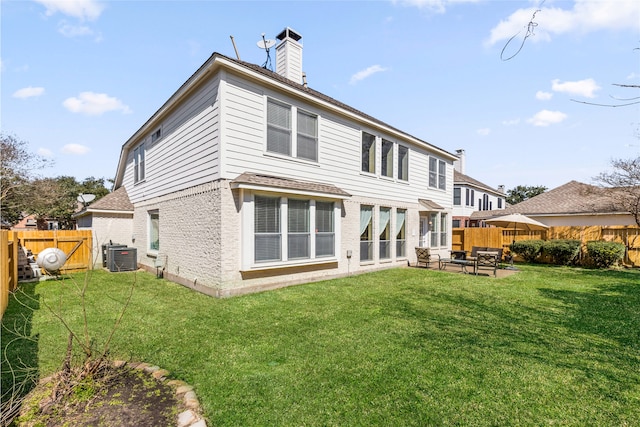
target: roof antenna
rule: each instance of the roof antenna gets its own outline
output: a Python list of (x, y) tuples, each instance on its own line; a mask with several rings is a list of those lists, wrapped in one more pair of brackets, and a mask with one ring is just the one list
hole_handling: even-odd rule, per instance
[(261, 33), (262, 39), (257, 42), (257, 46), (262, 49), (266, 50), (267, 59), (266, 60), (262, 67), (271, 71), (273, 71), (271, 62), (270, 53), (270, 48), (275, 45), (275, 40), (269, 39), (265, 39), (265, 33)]
[(230, 35), (230, 38), (232, 43), (238, 60), (241, 60), (235, 43), (233, 35)]

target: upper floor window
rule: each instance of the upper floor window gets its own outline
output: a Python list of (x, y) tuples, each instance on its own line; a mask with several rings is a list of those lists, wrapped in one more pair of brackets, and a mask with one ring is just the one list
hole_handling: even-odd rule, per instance
[(375, 155), (376, 151), (375, 136), (362, 131), (362, 163), (361, 170), (364, 172), (375, 173)]
[(398, 180), (408, 181), (408, 157), (409, 157), (408, 153), (409, 151), (407, 147), (398, 144)]
[(286, 155), (291, 155), (291, 107), (273, 100), (269, 99), (267, 103), (267, 150), (273, 152)]
[(443, 161), (433, 157), (429, 157), (429, 186), (431, 187), (438, 188), (443, 190), (446, 189), (446, 163)]
[[(318, 116), (304, 111), (295, 108), (295, 123), (292, 119), (292, 115), (293, 107), (284, 103), (268, 99), (267, 104), (267, 151), (284, 155), (313, 161), (317, 161), (318, 157)], [(292, 135), (295, 135), (295, 144), (291, 144), (293, 139)]]
[(143, 142), (142, 144), (135, 148), (133, 153), (134, 159), (134, 183), (140, 182), (145, 179), (145, 146)]
[(393, 146), (394, 146), (393, 142), (382, 139), (382, 157), (381, 172), (383, 176), (389, 177), (393, 177)]
[(503, 200), (502, 198), (498, 198), (497, 201), (498, 209), (502, 209), (503, 205)]
[(474, 206), (475, 193), (473, 189), (466, 188), (466, 206)]
[(461, 188), (457, 187), (458, 188), (454, 188), (453, 192), (453, 204), (457, 206), (461, 205)]
[(317, 161), (318, 157), (317, 148), (318, 143), (317, 120), (317, 116), (300, 110), (297, 111), (297, 150), (296, 157), (313, 161)]
[(151, 136), (151, 142), (154, 142), (161, 138), (162, 134), (161, 129), (157, 129)]

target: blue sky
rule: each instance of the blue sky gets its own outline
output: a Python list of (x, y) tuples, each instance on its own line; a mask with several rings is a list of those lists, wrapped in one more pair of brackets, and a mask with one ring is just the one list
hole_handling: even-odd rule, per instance
[[(630, 102), (619, 100), (640, 95), (639, 90), (619, 88), (612, 84), (640, 85), (640, 2), (619, 0), (541, 1), (446, 0), (374, 1), (191, 1), (1, 0), (1, 130), (28, 142), (31, 150), (54, 160), (54, 166), (39, 172), (44, 176), (72, 175), (81, 180), (90, 176), (113, 178), (122, 145), (214, 51), (235, 58), (230, 36), (234, 37), (241, 59), (262, 65), (267, 56), (256, 44), (263, 34), (271, 40), (288, 25), (302, 35), (303, 65), (309, 86), (452, 153), (460, 147), (466, 151), (466, 174), (491, 186), (543, 185), (551, 189), (572, 180), (586, 182), (609, 167), (610, 159), (640, 156), (640, 105), (606, 108), (582, 103), (621, 104)], [(528, 27), (534, 34), (525, 39)]]

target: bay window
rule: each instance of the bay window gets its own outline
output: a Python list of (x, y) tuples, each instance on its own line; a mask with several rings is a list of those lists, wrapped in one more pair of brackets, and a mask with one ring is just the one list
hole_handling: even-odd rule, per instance
[(254, 216), (254, 256), (256, 262), (265, 261), (277, 261), (281, 260), (281, 228), (280, 205), (280, 198), (276, 197), (268, 197), (256, 196), (254, 201), (255, 205)]

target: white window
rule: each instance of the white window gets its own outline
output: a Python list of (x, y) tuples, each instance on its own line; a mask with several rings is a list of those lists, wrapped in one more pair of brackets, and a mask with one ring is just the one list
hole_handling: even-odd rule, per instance
[(408, 156), (409, 151), (407, 147), (398, 144), (398, 180), (408, 181), (408, 160), (409, 154)]
[(381, 175), (388, 177), (393, 177), (393, 146), (394, 146), (393, 142), (382, 139), (382, 154)]
[(304, 200), (288, 199), (288, 259), (301, 259), (310, 257), (310, 217), (309, 200)]
[(255, 196), (254, 225), (254, 258), (256, 262), (267, 261), (277, 261), (281, 260), (281, 229), (280, 206), (280, 198)]
[(149, 211), (148, 216), (148, 222), (149, 226), (148, 231), (148, 250), (152, 252), (156, 252), (160, 249), (159, 226), (159, 211), (155, 210), (156, 211)]
[(291, 107), (273, 100), (269, 99), (267, 103), (267, 151), (269, 151), (285, 155), (291, 155)]
[(396, 216), (396, 257), (400, 258), (406, 256), (406, 210), (402, 209), (397, 209)]
[(375, 136), (362, 131), (362, 164), (361, 168), (362, 172), (375, 173), (376, 155), (375, 157), (376, 149), (376, 140)]
[(440, 224), (438, 220), (438, 213), (431, 213), (429, 217), (430, 233), (430, 247), (434, 248), (439, 247), (440, 233)]
[(434, 188), (438, 188), (444, 190), (446, 189), (446, 163), (443, 161), (433, 157), (429, 157), (429, 186)]
[[(267, 151), (284, 155), (317, 162), (318, 158), (318, 116), (275, 100), (267, 99)], [(295, 135), (295, 143), (292, 145), (292, 135)], [(296, 118), (295, 122), (291, 120), (293, 116)]]
[(297, 150), (296, 157), (313, 161), (318, 161), (318, 145), (317, 116), (311, 114), (300, 110), (297, 111)]
[(457, 206), (460, 206), (461, 204), (461, 188), (457, 187), (452, 191), (454, 191), (453, 198), (453, 204)]
[(380, 207), (379, 212), (379, 259), (388, 259), (391, 257), (390, 252), (391, 242), (390, 221), (391, 209), (386, 207)]
[(134, 183), (135, 183), (145, 180), (145, 147), (144, 142), (134, 149)]
[(254, 250), (253, 259), (255, 263), (282, 262), (304, 260), (312, 260), (318, 258), (335, 256), (336, 251), (335, 224), (335, 204), (331, 202), (303, 199), (254, 195), (254, 230), (253, 228)]
[(444, 247), (447, 246), (448, 224), (448, 218), (447, 214), (443, 213), (441, 213), (440, 218), (440, 246)]
[(322, 202), (318, 201), (315, 206), (316, 220), (315, 224), (316, 236), (316, 257), (331, 256), (335, 256), (335, 237), (334, 214), (334, 204), (331, 202)]
[(373, 206), (362, 205), (360, 209), (360, 261), (368, 261), (373, 259)]

